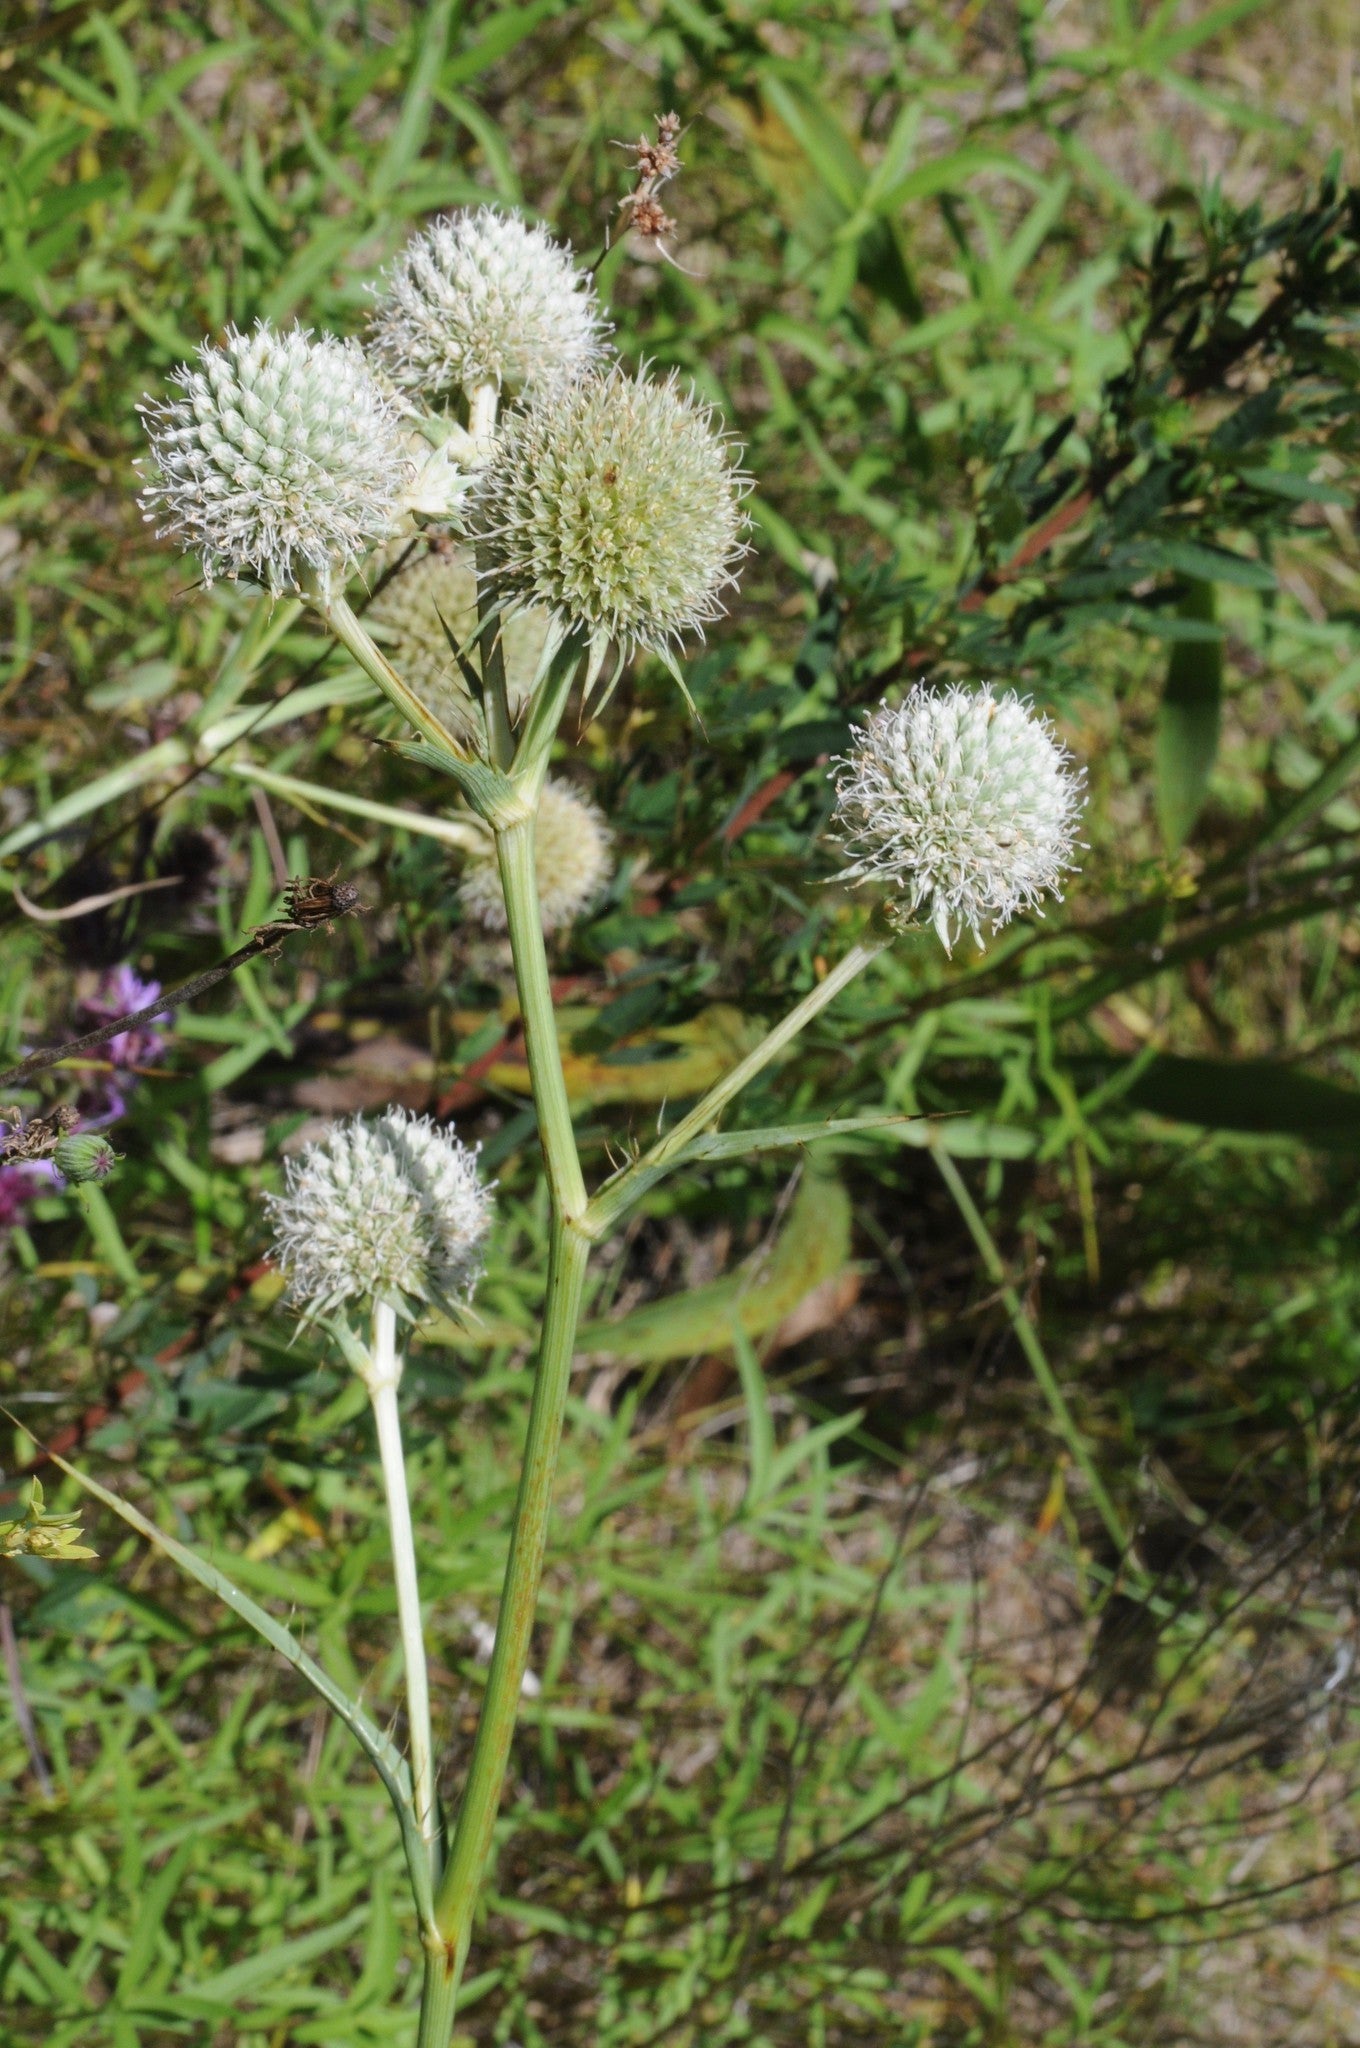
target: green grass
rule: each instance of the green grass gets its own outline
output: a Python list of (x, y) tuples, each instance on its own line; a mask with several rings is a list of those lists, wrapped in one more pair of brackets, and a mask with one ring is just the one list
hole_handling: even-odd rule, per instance
[[(1064, 910), (973, 960), (902, 949), (862, 982), (741, 1108), (749, 1126), (898, 1110), (971, 1119), (963, 1172), (1144, 1567), (1122, 1575), (962, 1218), (928, 1156), (880, 1136), (818, 1147), (826, 1290), (802, 1316), (797, 1158), (730, 1159), (664, 1187), (598, 1263), (589, 1315), (634, 1322), (579, 1371), (535, 1661), (462, 2032), (476, 2043), (1082, 2044), (1347, 2038), (1355, 1774), (1344, 1667), (1356, 1370), (1355, 601), (1355, 303), (1290, 342), (1281, 415), (1212, 472), (1187, 466), (1237, 398), (1147, 399), (1136, 454), (1095, 512), (1011, 574), (1026, 534), (1124, 446), (1118, 380), (1133, 361), (1156, 221), (1175, 219), (1177, 262), (1203, 246), (1195, 193), (1206, 171), (1273, 220), (1302, 205), (1350, 129), (1331, 106), (1344, 10), (1315, 5), (845, 8), (253, 5), (155, 10), (130, 0), (25, 19), (3, 71), (3, 423), (0, 880), (45, 908), (166, 873), (204, 878), (71, 923), (0, 911), (5, 1049), (68, 1036), (82, 974), (123, 958), (169, 983), (212, 963), (271, 913), (275, 875), (246, 786), (192, 765), (219, 662), (248, 607), (152, 540), (135, 506), (136, 405), (207, 332), (263, 316), (358, 332), (370, 279), (424, 214), (491, 194), (533, 208), (593, 255), (629, 179), (620, 141), (674, 104), (687, 122), (674, 265), (607, 259), (621, 350), (692, 375), (746, 442), (756, 545), (737, 611), (686, 666), (701, 724), (645, 663), (573, 751), (619, 838), (610, 898), (560, 946), (590, 1170), (653, 1130), (658, 1033), (696, 1064), (774, 1016), (853, 940), (862, 908), (826, 879), (827, 768), (857, 710), (918, 673), (995, 675), (1052, 704), (1091, 771), (1090, 856)], [(513, 1062), (481, 1068), (504, 1031), (505, 963), (458, 919), (451, 860), (431, 842), (274, 802), (289, 870), (356, 879), (366, 916), (258, 963), (189, 1012), (131, 1100), (103, 1210), (49, 1192), (6, 1248), (0, 1391), (22, 1420), (230, 1567), (400, 1737), (382, 1528), (361, 1407), (333, 1361), (278, 1314), (259, 1196), (305, 1116), (368, 1102), (447, 1098), (500, 1181), (502, 1213), (476, 1341), (436, 1332), (405, 1384), (449, 1794), (465, 1765), (504, 1551), (545, 1233), (532, 1121)], [(52, 1796), (7, 1715), (0, 2010), (15, 2042), (260, 2047), (411, 2039), (413, 1941), (395, 1825), (358, 1752), (239, 1625), (96, 1511), (97, 1565), (5, 1565), (19, 1658)], [(282, 618), (247, 694), (256, 762), (409, 807), (443, 800), (378, 740), (396, 730), (312, 626)], [(1213, 581), (1220, 640), (1176, 638)], [(150, 757), (156, 774), (93, 800), (95, 779)], [(1131, 494), (1175, 472), (1150, 512)]]

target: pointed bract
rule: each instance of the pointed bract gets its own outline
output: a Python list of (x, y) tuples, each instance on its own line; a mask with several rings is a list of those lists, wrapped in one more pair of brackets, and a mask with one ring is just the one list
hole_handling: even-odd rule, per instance
[(523, 610), (497, 623), (480, 637), (475, 573), (467, 550), (432, 551), (400, 568), (365, 609), (365, 622), (390, 650), (404, 681), (456, 737), (475, 741), (481, 731), (481, 716), (449, 642), (450, 633), (476, 670), (484, 665), (478, 650), (499, 632), (511, 717), (518, 719), (537, 679), (549, 629), (549, 619), (538, 609)]

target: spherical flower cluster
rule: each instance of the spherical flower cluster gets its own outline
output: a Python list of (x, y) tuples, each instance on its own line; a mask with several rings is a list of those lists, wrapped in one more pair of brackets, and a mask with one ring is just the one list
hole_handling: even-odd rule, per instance
[(456, 388), (468, 393), (484, 384), (518, 393), (582, 371), (602, 350), (605, 326), (590, 280), (575, 269), (569, 252), (551, 240), (545, 231), (489, 207), (442, 217), (412, 239), (390, 270), (374, 316), (374, 350), (399, 386), (433, 396)]
[(308, 571), (326, 588), (395, 528), (411, 466), (396, 405), (384, 394), (357, 344), (295, 330), (280, 334), (261, 321), (250, 335), (231, 330), (220, 348), (204, 343), (197, 366), (183, 365), (174, 376), (184, 396), (142, 408), (152, 446), (148, 480), (140, 501), (148, 519), (161, 518), (160, 534), (172, 534), (200, 555), (205, 580), (246, 575), (276, 592), (297, 588)]
[[(446, 624), (476, 670), (486, 639), (478, 639), (478, 614), (475, 572), (468, 552), (456, 549), (446, 553), (435, 549), (401, 567), (365, 609), (365, 623), (388, 647), (404, 681), (456, 738), (474, 741), (481, 731), (481, 713), (474, 703), (449, 644)], [(501, 620), (498, 628), (512, 718), (520, 715), (536, 678), (550, 627), (544, 612), (532, 608)]]
[(735, 580), (745, 522), (740, 503), (746, 481), (735, 465), (732, 447), (714, 427), (711, 411), (681, 391), (675, 378), (659, 383), (636, 381), (616, 370), (556, 388), (505, 420), (492, 457), (469, 503), (468, 519), (481, 544), (479, 559), (496, 595), (510, 609), (536, 603), (598, 644), (612, 638), (626, 648), (637, 644), (660, 652), (722, 611), (719, 593)]
[(482, 1270), (482, 1249), (490, 1224), (491, 1197), (477, 1173), (476, 1153), (430, 1121), (396, 1107), (371, 1120), (360, 1117), (336, 1125), (285, 1166), (285, 1194), (265, 1198), (275, 1234), (274, 1256), (289, 1280), (289, 1297), (309, 1314), (329, 1312), (347, 1299), (432, 1300), (446, 1307), (468, 1298)]
[[(535, 865), (542, 926), (547, 934), (567, 926), (595, 900), (612, 875), (611, 834), (600, 808), (563, 781), (549, 780), (542, 791), (535, 829)], [(470, 859), (460, 889), (460, 899), (467, 913), (489, 931), (505, 932), (507, 919), (494, 851), (489, 845), (485, 854)]]
[(984, 923), (995, 933), (1023, 908), (1037, 907), (1045, 893), (1060, 895), (1060, 878), (1074, 867), (1075, 833), (1084, 801), (1085, 778), (1046, 721), (1015, 695), (952, 686), (938, 695), (918, 683), (898, 708), (875, 711), (839, 767), (836, 816), (839, 838), (857, 857), (845, 877), (883, 881), (896, 896), (890, 912), (901, 921), (931, 920), (947, 952), (964, 928), (981, 944)]

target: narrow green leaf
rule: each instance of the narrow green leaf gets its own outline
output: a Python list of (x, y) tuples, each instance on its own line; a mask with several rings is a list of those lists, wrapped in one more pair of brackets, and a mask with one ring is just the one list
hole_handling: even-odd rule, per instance
[[(1184, 845), (1203, 806), (1218, 749), (1221, 715), (1223, 656), (1221, 640), (1179, 640), (1172, 646), (1158, 719), (1156, 742), (1156, 802), (1163, 840), (1170, 852)], [(1217, 608), (1213, 584), (1194, 579), (1186, 584), (1178, 607), (1183, 618), (1212, 623)]]
[(448, 88), (465, 83), (513, 52), (541, 23), (562, 11), (562, 0), (531, 0), (528, 5), (503, 9), (489, 20), (484, 34), (474, 43), (454, 55), (443, 68), (443, 82)]
[[(429, 1858), (415, 1824), (409, 1768), (391, 1741), (308, 1653), (282, 1624), (247, 1596), (224, 1572), (157, 1527), (130, 1504), (54, 1452), (47, 1453), (58, 1468), (217, 1597), (290, 1662), (324, 1702), (348, 1728), (373, 1763), (389, 1795), (402, 1832), (413, 1894), (423, 1918), (431, 1907)], [(30, 1431), (6, 1410), (0, 1409), (16, 1427)], [(211, 1995), (202, 1985), (197, 1993)]]
[(374, 203), (379, 205), (399, 186), (424, 146), (435, 101), (434, 90), (443, 64), (456, 0), (436, 0), (425, 15), (417, 58), (412, 70), (401, 112), (381, 161), (371, 177), (371, 192)]
[(875, 1114), (823, 1122), (743, 1130), (702, 1136), (686, 1151), (685, 1162), (741, 1158), (765, 1151), (859, 1136), (879, 1136), (920, 1149), (936, 1147), (959, 1157), (1022, 1158), (1034, 1151), (1035, 1137), (1026, 1130), (967, 1116), (920, 1118), (891, 1114)]
[(209, 1979), (186, 1988), (186, 1996), (231, 2007), (295, 1967), (315, 1959), (349, 1939), (367, 1921), (371, 1907), (365, 1902), (338, 1920), (244, 1960)]
[(160, 1870), (154, 1874), (142, 1895), (129, 1941), (118, 1976), (115, 1995), (119, 2003), (126, 2004), (141, 1982), (154, 1958), (158, 1936), (194, 1848), (196, 1838), (192, 1836), (177, 1848)]
[(774, 1429), (763, 1368), (746, 1333), (734, 1322), (731, 1341), (747, 1412), (749, 1475), (746, 1500), (748, 1506), (757, 1505), (769, 1493), (775, 1446)]

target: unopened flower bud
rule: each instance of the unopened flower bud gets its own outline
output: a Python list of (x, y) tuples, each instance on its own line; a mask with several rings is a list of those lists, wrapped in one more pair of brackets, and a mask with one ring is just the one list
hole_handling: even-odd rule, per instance
[(119, 1157), (107, 1140), (97, 1135), (77, 1135), (62, 1136), (55, 1145), (51, 1156), (56, 1169), (68, 1183), (78, 1184), (105, 1179)]

